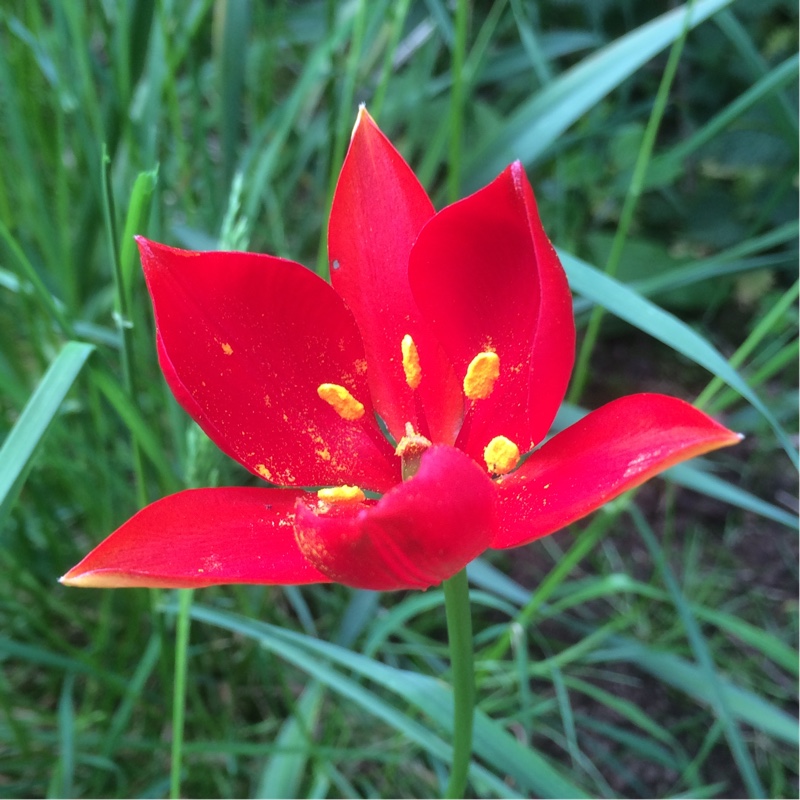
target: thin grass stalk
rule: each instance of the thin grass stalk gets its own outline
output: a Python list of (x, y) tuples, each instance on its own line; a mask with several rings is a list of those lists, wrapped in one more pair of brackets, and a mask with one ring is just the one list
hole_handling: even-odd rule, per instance
[[(779, 322), (781, 318), (796, 302), (800, 293), (800, 280), (796, 282), (786, 291), (770, 310), (759, 322), (744, 342), (729, 359), (731, 366), (738, 369)], [(720, 390), (724, 388), (726, 384), (720, 378), (715, 376), (697, 398), (695, 405), (699, 408), (705, 407)]]
[(456, 5), (455, 22), (455, 33), (452, 52), (451, 69), (452, 83), (449, 122), (449, 139), (447, 185), (447, 202), (452, 203), (459, 199), (460, 191), (461, 161), (461, 149), (465, 93), (464, 66), (466, 51), (469, 6), (467, 0), (458, 0)]
[[(616, 518), (620, 511), (596, 515), (587, 529), (581, 532), (571, 549), (560, 559), (545, 579), (541, 582), (525, 607), (521, 609), (514, 622), (526, 630), (536, 613), (572, 570), (593, 548)], [(513, 629), (511, 627), (482, 655), (482, 660), (493, 661), (503, 659), (511, 646)]]
[(47, 312), (66, 338), (71, 339), (78, 339), (72, 324), (58, 302), (49, 291), (26, 255), (1, 219), (0, 221), (0, 238), (5, 244), (10, 254), (17, 265), (23, 279), (29, 282), (35, 294), (42, 303)]
[(738, 726), (729, 709), (709, 647), (672, 571), (658, 542), (656, 535), (641, 512), (635, 505), (631, 505), (628, 511), (648, 549), (672, 597), (676, 609), (679, 615), (694, 656), (701, 670), (708, 675), (710, 684), (713, 688), (713, 696), (708, 699), (723, 727), (728, 744), (750, 797), (757, 798), (767, 797), (750, 754), (743, 740)]
[(317, 262), (317, 273), (323, 277), (329, 278), (329, 270), (327, 245), (329, 218), (339, 174), (346, 152), (348, 140), (348, 134), (352, 129), (352, 121), (355, 110), (354, 104), (356, 81), (359, 69), (359, 60), (363, 47), (366, 28), (368, 5), (365, 0), (360, 0), (355, 16), (349, 53), (336, 121), (336, 133), (330, 166), (325, 206)]
[[(122, 270), (113, 190), (110, 172), (110, 158), (104, 145), (102, 156), (103, 213), (109, 246), (109, 256), (112, 264), (115, 295), (115, 321), (120, 332), (122, 345), (121, 352), (122, 367), (126, 390), (134, 404), (137, 396), (135, 377), (133, 367), (133, 325), (130, 317)], [(142, 456), (134, 433), (131, 430), (131, 452), (136, 479), (137, 499), (139, 506), (143, 507), (147, 502), (147, 495)]]
[[(758, 387), (785, 369), (797, 364), (800, 353), (800, 341), (796, 338), (791, 342), (787, 343), (782, 349), (765, 364), (751, 373), (748, 380), (752, 386)], [(709, 413), (717, 414), (723, 411), (728, 407), (740, 401), (740, 395), (733, 390), (727, 388), (722, 393), (712, 398), (706, 408)], [(792, 522), (791, 527), (797, 527)]]
[(393, 70), (394, 60), (410, 5), (410, 0), (400, 0), (394, 4), (394, 14), (392, 20), (390, 37), (387, 45), (380, 76), (376, 89), (370, 104), (370, 110), (374, 117), (379, 120)]
[[(682, 32), (672, 45), (668, 59), (637, 157), (633, 173), (605, 269), (606, 274), (613, 277), (617, 271), (632, 222), (635, 210), (642, 192), (659, 128), (667, 106), (671, 89), (690, 28), (691, 15), (694, 5), (694, 0), (687, 4)], [(575, 404), (581, 397), (589, 376), (589, 362), (598, 337), (605, 310), (597, 305), (592, 312), (577, 359), (568, 399)]]

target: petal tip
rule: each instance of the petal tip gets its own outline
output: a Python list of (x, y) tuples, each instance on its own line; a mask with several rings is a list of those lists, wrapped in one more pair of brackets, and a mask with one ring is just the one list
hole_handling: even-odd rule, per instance
[(141, 254), (148, 253), (148, 254), (152, 252), (154, 242), (141, 235), (134, 235), (134, 239), (139, 249)]
[(78, 571), (74, 568), (57, 579), (59, 583), (65, 586), (80, 588), (87, 588), (94, 587), (99, 585), (92, 580), (93, 572), (83, 573)]
[(370, 124), (374, 127), (377, 127), (375, 122), (368, 111), (365, 103), (360, 103), (358, 108), (357, 117), (351, 133), (351, 141), (353, 140), (362, 122)]

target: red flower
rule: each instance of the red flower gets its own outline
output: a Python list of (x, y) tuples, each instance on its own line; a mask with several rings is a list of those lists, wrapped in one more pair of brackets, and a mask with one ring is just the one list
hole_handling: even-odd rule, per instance
[[(224, 583), (298, 584), (331, 581), (369, 589), (423, 589), (447, 579), (488, 548), (516, 547), (555, 531), (679, 461), (739, 441), (739, 437), (681, 400), (654, 394), (634, 395), (609, 403), (542, 445), (565, 393), (573, 362), (575, 336), (570, 293), (565, 274), (539, 220), (534, 197), (521, 164), (514, 163), (485, 188), (437, 213), (408, 165), (362, 108), (336, 190), (328, 229), (332, 286), (299, 264), (262, 254), (181, 251), (139, 238), (142, 261), (155, 312), (159, 359), (169, 385), (184, 408), (224, 451), (257, 475), (284, 488), (220, 488), (189, 490), (165, 498), (141, 510), (61, 579), (75, 586), (193, 587)], [(317, 493), (296, 487), (331, 486)], [(383, 434), (379, 417), (398, 447)], [(533, 452), (517, 469), (520, 454)], [(362, 490), (383, 495), (367, 500)]]

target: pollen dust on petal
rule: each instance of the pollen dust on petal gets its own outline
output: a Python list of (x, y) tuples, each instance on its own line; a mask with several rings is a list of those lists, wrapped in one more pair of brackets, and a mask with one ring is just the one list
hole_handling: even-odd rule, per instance
[(233, 349), (232, 347), (229, 343), (225, 342), (221, 342), (221, 347), (223, 351), (226, 355), (232, 355), (233, 353)]
[(255, 466), (255, 470), (263, 479), (270, 481), (272, 480), (272, 474), (268, 468), (263, 464), (258, 464)]

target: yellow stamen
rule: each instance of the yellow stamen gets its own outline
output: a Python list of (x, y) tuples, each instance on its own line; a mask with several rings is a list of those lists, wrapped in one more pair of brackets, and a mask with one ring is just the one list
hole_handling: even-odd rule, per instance
[(363, 404), (354, 398), (347, 389), (337, 384), (325, 383), (319, 386), (317, 390), (318, 396), (323, 400), (332, 406), (339, 416), (346, 420), (355, 420), (359, 419), (364, 415), (365, 411)]
[(471, 362), (463, 382), (464, 395), (471, 400), (484, 399), (489, 397), (499, 376), (499, 358), (495, 352), (486, 351), (478, 354)]
[(318, 490), (317, 495), (320, 500), (327, 503), (348, 504), (353, 504), (361, 502), (365, 499), (365, 494), (359, 487), (355, 486), (344, 485), (339, 487), (325, 488)]
[(412, 390), (416, 390), (420, 384), (422, 376), (418, 352), (415, 344), (411, 336), (407, 334), (403, 338), (401, 343), (402, 359), (402, 363), (407, 383)]
[(492, 473), (498, 475), (505, 475), (514, 469), (517, 465), (520, 459), (520, 452), (518, 447), (514, 442), (503, 436), (497, 436), (491, 440), (484, 450), (484, 457), (488, 470)]

